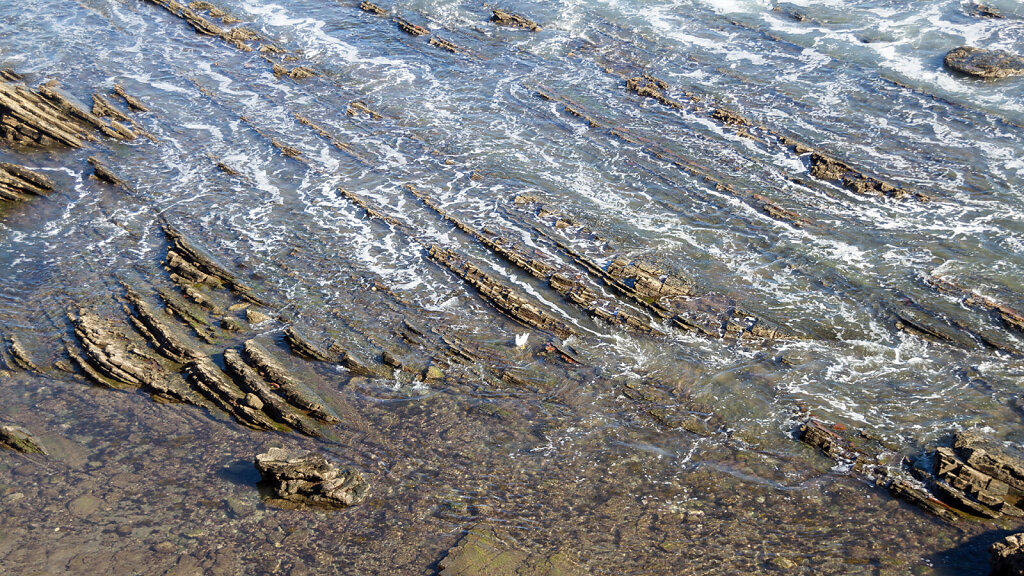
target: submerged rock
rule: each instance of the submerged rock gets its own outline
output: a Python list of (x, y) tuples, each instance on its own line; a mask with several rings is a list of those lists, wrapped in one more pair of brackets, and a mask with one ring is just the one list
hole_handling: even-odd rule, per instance
[(277, 448), (270, 448), (267, 452), (256, 456), (255, 465), (261, 476), (263, 485), (269, 488), (274, 498), (305, 505), (332, 507), (346, 507), (361, 502), (365, 496), (368, 486), (361, 473), (351, 468), (346, 467), (340, 468), (330, 462), (321, 454)]
[(1020, 75), (1024, 75), (1024, 57), (1018, 56), (1002, 50), (987, 50), (966, 46), (962, 46), (952, 50), (945, 55), (944, 62), (949, 69), (966, 74), (986, 78), (994, 79)]
[(514, 576), (521, 575), (550, 576), (567, 576), (583, 573), (576, 563), (563, 553), (543, 554), (515, 548), (511, 543), (515, 541), (492, 526), (476, 526), (469, 531), (438, 565), (442, 576), (468, 576), (485, 574), (491, 576)]
[(10, 425), (0, 425), (0, 446), (12, 450), (23, 453), (34, 453), (45, 454), (45, 450), (42, 447), (28, 431), (22, 427)]
[(991, 546), (989, 551), (990, 555), (991, 576), (1024, 576), (1024, 533), (1018, 533), (1009, 536)]

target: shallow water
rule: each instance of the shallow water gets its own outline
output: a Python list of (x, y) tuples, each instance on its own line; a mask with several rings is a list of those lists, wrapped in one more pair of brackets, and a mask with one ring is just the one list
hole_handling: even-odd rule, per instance
[[(201, 408), (154, 404), (145, 394), (101, 391), (58, 371), (4, 377), (2, 417), (37, 432), (54, 454), (47, 460), (2, 454), (0, 480), (5, 491), (0, 563), (13, 573), (80, 572), (83, 561), (124, 573), (190, 569), (192, 561), (232, 573), (375, 572), (430, 573), (465, 530), (482, 522), (502, 526), (521, 549), (545, 555), (559, 549), (592, 573), (960, 573), (985, 570), (985, 547), (1006, 525), (943, 525), (840, 469), (793, 437), (805, 413), (877, 436), (898, 455), (915, 455), (959, 430), (978, 427), (1013, 448), (1024, 439), (1018, 400), (1024, 336), (925, 281), (943, 277), (1017, 310), (1024, 309), (1024, 81), (975, 81), (944, 70), (942, 55), (962, 43), (1024, 52), (1024, 11), (1014, 2), (993, 2), (1008, 18), (981, 20), (962, 2), (520, 2), (511, 8), (543, 24), (540, 32), (493, 26), (480, 3), (430, 0), (381, 5), (465, 49), (449, 54), (346, 1), (223, 1), (219, 6), (288, 51), (319, 75), (302, 81), (276, 77), (258, 52), (241, 52), (146, 1), (0, 2), (0, 59), (34, 86), (53, 78), (81, 102), (118, 82), (152, 108), (136, 118), (157, 140), (99, 141), (87, 149), (0, 153), (0, 158), (46, 172), (58, 186), (53, 196), (3, 210), (0, 236), (0, 330), (21, 340), (41, 366), (59, 359), (69, 332), (64, 312), (83, 305), (116, 315), (120, 280), (159, 284), (165, 248), (159, 216), (241, 275), (313, 339), (372, 355), (393, 345), (410, 365), (425, 366), (443, 345), (433, 333), (417, 348), (397, 338), (405, 320), (486, 350), (480, 365), (453, 366), (443, 384), (353, 377), (341, 366), (289, 360), (335, 408), (346, 404), (356, 415), (323, 441), (250, 431)], [(575, 266), (548, 235), (606, 266), (616, 255), (647, 260), (695, 281), (697, 292), (783, 326), (798, 339), (744, 344), (694, 335), (649, 317), (661, 335), (641, 335), (596, 320), (442, 219), (404, 188), (408, 183), (470, 226), (501, 230), (565, 267)], [(349, 510), (326, 513), (283, 511), (259, 503), (248, 461), (271, 444), (316, 448), (363, 469), (372, 484), (370, 500)], [(425, 253), (432, 242), (456, 249), (580, 333), (566, 340), (581, 364), (569, 365), (542, 351), (552, 335), (512, 322)], [(865, 196), (807, 175), (810, 158), (713, 120), (706, 105), (723, 107), (932, 201)], [(697, 95), (704, 104), (671, 108), (627, 91), (624, 79), (644, 72), (664, 80), (674, 101)], [(951, 342), (898, 330), (899, 312), (943, 324)], [(89, 177), (88, 155), (99, 156), (135, 189), (119, 190)], [(803, 226), (770, 216), (749, 198), (755, 192), (800, 215)], [(341, 186), (403, 223), (382, 224), (337, 192)], [(659, 409), (694, 417), (696, 433), (651, 418)], [(69, 516), (67, 504), (85, 493), (103, 500), (96, 512)], [(309, 118), (350, 148), (333, 146), (295, 116)], [(302, 151), (302, 163), (284, 155), (272, 139)], [(360, 100), (382, 118), (345, 111)], [(492, 377), (511, 369), (526, 386)], [(566, 112), (566, 101), (598, 125)], [(276, 327), (259, 337), (281, 344)]]

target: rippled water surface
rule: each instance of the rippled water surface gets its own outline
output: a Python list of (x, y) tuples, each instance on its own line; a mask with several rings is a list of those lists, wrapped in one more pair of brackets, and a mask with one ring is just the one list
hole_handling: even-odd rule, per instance
[[(974, 80), (943, 69), (943, 54), (963, 43), (1024, 53), (1024, 8), (1017, 2), (992, 2), (1007, 18), (979, 19), (969, 3), (566, 0), (507, 3), (543, 26), (539, 32), (493, 25), (483, 3), (455, 0), (381, 1), (386, 18), (365, 12), (353, 0), (224, 0), (217, 5), (287, 53), (246, 52), (195, 30), (159, 5), (138, 0), (0, 1), (0, 62), (36, 86), (52, 79), (82, 103), (119, 83), (151, 108), (133, 116), (154, 139), (99, 140), (80, 150), (0, 151), (0, 159), (43, 171), (57, 184), (55, 194), (3, 210), (0, 226), (0, 331), (18, 338), (42, 367), (60, 360), (70, 335), (66, 314), (82, 305), (116, 317), (123, 283), (157, 287), (166, 282), (164, 219), (254, 287), (281, 321), (253, 329), (344, 418), (324, 440), (249, 430), (208, 409), (154, 403), (148, 395), (99, 389), (63, 371), (7, 372), (0, 384), (1, 418), (29, 428), (52, 449), (48, 458), (4, 454), (0, 463), (0, 565), (13, 573), (85, 573), (93, 565), (115, 573), (429, 573), (469, 528), (499, 526), (511, 547), (541, 556), (561, 552), (582, 572), (609, 573), (965, 574), (986, 570), (985, 546), (1011, 525), (942, 524), (794, 440), (807, 414), (881, 440), (893, 464), (973, 427), (1014, 447), (1024, 440), (1020, 394), (1024, 337), (964, 294), (1024, 310), (1024, 82)], [(615, 292), (578, 266), (574, 253), (605, 268), (617, 258), (646, 262), (693, 283), (697, 304), (780, 327), (787, 338), (740, 341), (691, 333)], [(333, 512), (284, 511), (259, 502), (251, 458), (274, 444), (317, 449), (364, 471), (372, 490), (363, 505)], [(653, 335), (603, 322), (441, 217), (431, 204), (476, 230), (493, 231), (563, 269), (577, 271), (601, 296), (651, 324)], [(572, 329), (568, 339), (516, 322), (426, 252), (434, 243), (456, 251)], [(290, 358), (279, 330), (293, 323), (313, 340), (374, 358), (388, 350), (414, 371), (369, 380), (335, 364)], [(909, 194), (866, 196), (809, 174), (811, 155), (780, 143), (779, 136), (803, 143)], [(663, 80), (674, 107), (628, 91), (626, 80), (646, 73)], [(123, 190), (91, 178), (86, 157), (98, 156), (132, 187)], [(478, 353), (472, 363), (441, 362), (453, 340)], [(405, 35), (391, 20), (396, 15), (432, 30), (432, 36)], [(86, 494), (100, 499), (96, 511), (69, 514), (69, 503)], [(306, 80), (274, 75), (272, 63), (316, 71)], [(354, 193), (393, 221), (376, 219), (338, 190)], [(734, 111), (751, 122), (746, 128), (721, 121), (714, 109)], [(445, 366), (442, 380), (411, 377), (432, 363)], [(936, 278), (955, 283), (960, 292), (936, 290)], [(455, 54), (427, 42), (444, 39), (460, 48)], [(403, 340), (411, 323), (424, 337)]]

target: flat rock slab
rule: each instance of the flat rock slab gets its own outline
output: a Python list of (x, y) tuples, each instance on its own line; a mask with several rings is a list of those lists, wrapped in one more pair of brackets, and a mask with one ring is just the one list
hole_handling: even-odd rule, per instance
[(1000, 50), (987, 50), (966, 46), (962, 46), (952, 50), (945, 55), (944, 63), (949, 69), (966, 74), (986, 78), (994, 79), (1020, 75), (1024, 75), (1024, 57)]

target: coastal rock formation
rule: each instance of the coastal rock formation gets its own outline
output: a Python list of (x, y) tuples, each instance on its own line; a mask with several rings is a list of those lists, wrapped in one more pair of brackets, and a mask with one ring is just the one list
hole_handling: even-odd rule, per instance
[(542, 29), (536, 22), (517, 14), (500, 9), (493, 9), (491, 21), (499, 25), (523, 28), (536, 32)]
[(444, 210), (426, 194), (410, 184), (405, 187), (426, 205), (460, 230), (468, 234), (492, 251), (520, 269), (539, 279), (547, 281), (551, 288), (573, 303), (584, 309), (592, 316), (613, 324), (624, 326), (642, 332), (648, 333), (653, 330), (645, 320), (623, 308), (610, 299), (601, 297), (591, 285), (583, 280), (582, 275), (573, 270), (553, 264), (536, 249), (527, 247), (488, 228), (478, 230)]
[(513, 289), (498, 281), (453, 251), (434, 244), (428, 250), (429, 256), (446, 267), (461, 278), (468, 284), (476, 288), (482, 297), (507, 315), (529, 326), (548, 331), (562, 338), (566, 338), (576, 333), (573, 329), (529, 301)]
[(1024, 57), (1001, 50), (986, 50), (968, 46), (962, 46), (952, 50), (945, 55), (944, 62), (946, 67), (957, 72), (989, 79), (995, 79), (1019, 75), (1024, 75)]
[(0, 447), (15, 451), (22, 453), (33, 453), (46, 454), (45, 450), (33, 436), (25, 429), (19, 426), (9, 425), (0, 425)]
[(802, 441), (817, 448), (839, 464), (889, 490), (893, 496), (908, 501), (949, 522), (954, 522), (964, 517), (994, 519), (1005, 517), (1024, 518), (1024, 461), (1005, 453), (992, 443), (972, 433), (956, 433), (952, 446), (941, 446), (914, 459), (905, 459), (899, 464), (885, 461), (881, 454), (891, 451), (863, 432), (859, 435), (845, 434), (845, 427), (838, 425), (831, 428), (813, 418), (801, 425), (799, 437)]
[(134, 138), (134, 134), (129, 137), (127, 132), (119, 131), (109, 123), (57, 91), (54, 82), (44, 84), (34, 91), (20, 84), (0, 81), (0, 137), (7, 145), (30, 146), (48, 146), (59, 144), (77, 148), (83, 146), (85, 141), (94, 140), (93, 131), (98, 130), (109, 137), (122, 140)]
[(26, 168), (13, 164), (0, 162), (0, 200), (15, 202), (25, 201), (35, 196), (46, 196), (54, 190), (54, 185), (48, 177)]
[[(310, 436), (321, 437), (319, 423), (331, 424), (339, 421), (312, 390), (300, 384), (268, 351), (251, 339), (242, 346), (225, 348), (221, 341), (242, 330), (241, 315), (254, 319), (253, 301), (260, 301), (251, 290), (171, 226), (164, 224), (168, 245), (165, 265), (171, 281), (177, 288), (136, 289), (123, 280), (123, 310), (132, 329), (86, 309), (68, 315), (78, 347), (68, 342), (65, 350), (72, 363), (84, 377), (101, 386), (116, 389), (141, 388), (159, 401), (180, 402), (209, 407), (232, 417), (235, 421), (255, 430), (295, 431)], [(320, 350), (289, 329), (285, 337), (310, 355)], [(222, 355), (193, 339), (188, 328), (206, 344), (219, 345)], [(152, 303), (153, 292), (163, 304), (163, 310)], [(232, 296), (246, 301), (230, 303)], [(265, 324), (274, 320), (261, 314)]]
[(991, 576), (1024, 576), (1024, 533), (1017, 533), (1006, 537), (992, 545), (989, 550), (990, 556)]
[(399, 29), (413, 36), (421, 36), (430, 34), (430, 30), (415, 24), (401, 17), (395, 17), (394, 20)]
[(365, 497), (368, 486), (361, 473), (349, 467), (340, 468), (328, 461), (326, 457), (317, 453), (288, 450), (281, 448), (271, 448), (266, 452), (256, 456), (255, 465), (262, 478), (261, 484), (268, 488), (273, 498), (303, 505), (340, 508), (350, 506), (359, 502)]
[(379, 16), (383, 16), (388, 13), (382, 8), (368, 1), (364, 1), (360, 3), (359, 7), (361, 10), (375, 14)]

